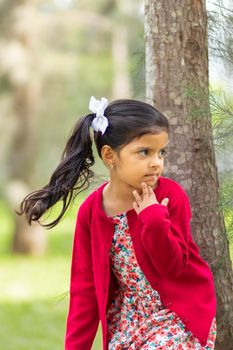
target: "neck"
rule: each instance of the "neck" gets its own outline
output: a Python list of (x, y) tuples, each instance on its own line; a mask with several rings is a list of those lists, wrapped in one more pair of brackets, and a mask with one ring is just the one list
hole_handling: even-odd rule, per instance
[(131, 189), (128, 187), (124, 186), (124, 184), (113, 181), (110, 179), (109, 183), (104, 187), (103, 192), (103, 203), (102, 203), (105, 213), (109, 216), (110, 216), (124, 212), (129, 210), (132, 209), (133, 205), (133, 197), (132, 193), (133, 189)]
[(133, 202), (134, 198), (133, 194), (132, 193), (135, 188), (134, 188), (131, 186), (116, 180), (110, 177), (109, 183), (107, 186), (106, 190), (108, 194), (109, 198), (113, 198), (117, 201), (123, 202), (124, 203)]

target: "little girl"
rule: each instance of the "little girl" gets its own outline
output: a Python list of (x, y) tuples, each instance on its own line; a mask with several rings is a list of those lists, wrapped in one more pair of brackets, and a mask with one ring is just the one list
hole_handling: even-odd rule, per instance
[(52, 175), (49, 183), (43, 189), (29, 194), (21, 204), (21, 215), (25, 212), (28, 222), (36, 221), (59, 200), (63, 200), (63, 209), (56, 220), (46, 226), (51, 228), (59, 222), (69, 205), (75, 189), (79, 193), (88, 186), (93, 174), (90, 168), (94, 163), (90, 126), (94, 131), (94, 139), (99, 155), (109, 171), (109, 180), (92, 192), (81, 205), (77, 215), (72, 257), (69, 312), (68, 311), (65, 345), (65, 350), (90, 350), (98, 328), (99, 319), (102, 325), (103, 350), (134, 350), (183, 349), (208, 350), (213, 349), (216, 338), (216, 300), (213, 276), (208, 264), (201, 258), (198, 247), (193, 240), (190, 228), (191, 211), (188, 196), (182, 186), (173, 180), (162, 176), (168, 139), (169, 125), (164, 115), (147, 103), (135, 100), (125, 99), (117, 100), (109, 104), (107, 99), (96, 100), (92, 95), (89, 106), (92, 112), (79, 120), (75, 126), (63, 153), (62, 161)]

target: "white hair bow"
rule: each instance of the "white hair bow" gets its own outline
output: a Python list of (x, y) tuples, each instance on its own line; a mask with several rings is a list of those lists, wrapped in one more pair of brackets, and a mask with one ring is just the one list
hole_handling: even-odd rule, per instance
[(95, 131), (101, 131), (103, 135), (105, 131), (109, 124), (108, 119), (104, 116), (104, 112), (108, 104), (108, 100), (106, 98), (102, 97), (101, 100), (96, 100), (94, 96), (91, 96), (89, 103), (89, 108), (92, 112), (96, 114), (96, 116), (93, 120), (91, 125)]

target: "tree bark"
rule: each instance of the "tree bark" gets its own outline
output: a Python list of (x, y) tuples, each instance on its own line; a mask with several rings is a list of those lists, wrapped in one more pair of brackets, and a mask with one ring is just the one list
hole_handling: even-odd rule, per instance
[(165, 174), (181, 183), (189, 195), (193, 214), (191, 225), (193, 236), (199, 247), (202, 256), (209, 264), (214, 274), (216, 291), (218, 303), (217, 312), (217, 334), (216, 349), (227, 350), (232, 349), (233, 329), (233, 276), (229, 250), (229, 243), (227, 238), (223, 215), (219, 205), (219, 183), (214, 150), (209, 102), (208, 52), (207, 43), (207, 18), (205, 2), (201, 0), (180, 0), (176, 1), (152, 0), (145, 0), (146, 83), (146, 90), (148, 102), (152, 103), (168, 117), (170, 124), (170, 151), (166, 163)]

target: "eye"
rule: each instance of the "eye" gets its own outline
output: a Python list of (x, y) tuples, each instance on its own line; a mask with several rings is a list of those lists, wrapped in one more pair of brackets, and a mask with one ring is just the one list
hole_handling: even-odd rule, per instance
[(148, 149), (142, 149), (144, 150), (140, 150), (139, 153), (139, 154), (144, 156), (148, 155), (149, 152)]
[(166, 154), (167, 153), (166, 149), (163, 149), (160, 151), (162, 156)]

